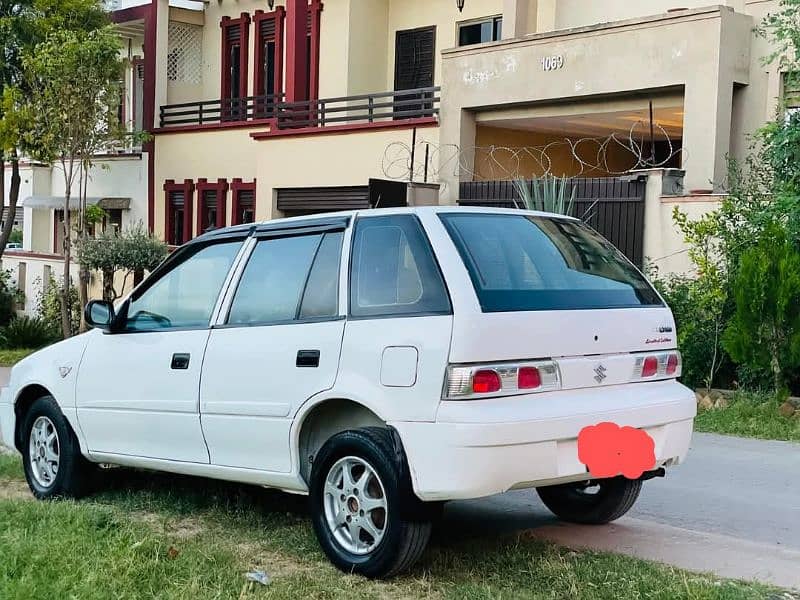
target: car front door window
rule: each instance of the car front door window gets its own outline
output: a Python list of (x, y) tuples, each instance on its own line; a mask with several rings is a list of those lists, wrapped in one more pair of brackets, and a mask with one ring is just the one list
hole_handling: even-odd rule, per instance
[(222, 286), (242, 245), (242, 241), (210, 244), (199, 248), (188, 258), (178, 264), (140, 294), (131, 298), (123, 330), (130, 332), (183, 328), (207, 327)]

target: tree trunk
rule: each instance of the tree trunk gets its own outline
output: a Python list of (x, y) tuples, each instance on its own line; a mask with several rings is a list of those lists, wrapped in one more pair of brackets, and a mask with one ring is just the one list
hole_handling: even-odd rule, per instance
[(105, 301), (113, 303), (116, 299), (116, 294), (114, 288), (114, 278), (115, 272), (110, 269), (103, 269), (103, 298)]
[[(5, 251), (8, 240), (13, 229), (19, 195), (21, 180), (19, 169), (19, 159), (16, 150), (12, 151), (10, 163), (12, 170), (9, 190), (8, 211), (7, 217), (0, 233), (0, 259)], [(0, 174), (2, 174), (2, 181), (0, 181), (0, 198), (5, 198), (5, 162), (4, 157), (0, 156)]]
[(69, 300), (71, 283), (70, 269), (71, 257), (71, 241), (70, 218), (70, 189), (67, 185), (65, 200), (63, 229), (64, 233), (64, 249), (63, 277), (61, 293), (61, 309), (62, 333), (65, 339), (72, 337), (71, 308)]
[[(79, 301), (81, 308), (85, 307), (88, 303), (88, 283), (90, 276), (90, 272), (81, 265), (79, 267), (79, 283), (78, 287)], [(85, 320), (82, 309), (79, 329), (81, 333), (88, 331), (88, 325)]]
[[(81, 164), (81, 169), (79, 178), (80, 200), (78, 232), (79, 242), (85, 242), (88, 233), (86, 225), (86, 197), (88, 181), (88, 170), (87, 161), (83, 160)], [(88, 304), (88, 285), (90, 274), (83, 264), (79, 264), (79, 280), (78, 284), (79, 302), (82, 309)], [(83, 310), (81, 310), (79, 332), (84, 333), (89, 329), (84, 317)]]

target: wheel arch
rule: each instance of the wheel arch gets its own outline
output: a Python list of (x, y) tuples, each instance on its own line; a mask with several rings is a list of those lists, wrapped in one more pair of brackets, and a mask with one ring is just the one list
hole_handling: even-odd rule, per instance
[(14, 434), (14, 441), (16, 449), (22, 452), (22, 429), (26, 414), (35, 401), (45, 396), (52, 396), (51, 391), (39, 383), (31, 383), (22, 388), (17, 395), (14, 404), (15, 421)]
[(390, 429), (385, 419), (365, 404), (351, 399), (342, 397), (322, 399), (307, 407), (295, 419), (294, 445), (297, 450), (297, 470), (302, 479), (308, 486), (311, 466), (316, 455), (325, 442), (335, 435), (344, 431), (366, 427), (378, 427)]

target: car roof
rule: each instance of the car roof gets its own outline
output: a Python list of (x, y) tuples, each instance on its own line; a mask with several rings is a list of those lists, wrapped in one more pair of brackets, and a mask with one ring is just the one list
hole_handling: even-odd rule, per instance
[(369, 217), (409, 214), (423, 214), (428, 213), (445, 214), (449, 213), (468, 214), (492, 214), (530, 216), (575, 220), (574, 217), (559, 214), (518, 209), (487, 207), (472, 207), (445, 205), (433, 206), (403, 207), (355, 210), (323, 213), (293, 217), (280, 218), (243, 225), (234, 226), (212, 230), (199, 236), (192, 241), (202, 241), (215, 238), (258, 231), (281, 229), (285, 227), (298, 228), (338, 224), (347, 226), (351, 219), (361, 217)]

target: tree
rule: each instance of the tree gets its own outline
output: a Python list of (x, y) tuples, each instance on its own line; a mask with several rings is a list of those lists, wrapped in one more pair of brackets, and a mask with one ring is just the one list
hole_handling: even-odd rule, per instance
[[(21, 181), (19, 169), (19, 159), (27, 153), (26, 141), (30, 128), (36, 117), (29, 105), (30, 90), (24, 75), (23, 56), (30, 52), (53, 31), (95, 30), (108, 22), (108, 18), (100, 3), (96, 0), (0, 0), (0, 44), (4, 50), (0, 58), (0, 172), (4, 172), (6, 162), (10, 163), (11, 169), (10, 186), (8, 192), (8, 216), (6, 224), (0, 232), (0, 259), (10, 237), (17, 210)], [(0, 198), (6, 198), (5, 181), (3, 176), (0, 180)]]
[(781, 391), (785, 386), (787, 372), (800, 366), (800, 254), (792, 243), (787, 239), (782, 225), (776, 224), (769, 227), (762, 236), (758, 244), (741, 255), (738, 271), (733, 281), (733, 293), (735, 300), (735, 313), (723, 337), (723, 345), (733, 359), (754, 369), (771, 372), (775, 391)]
[(760, 25), (757, 31), (772, 43), (774, 50), (763, 59), (765, 64), (779, 63), (780, 70), (793, 74), (800, 72), (800, 0), (781, 0), (777, 11), (766, 16)]
[[(65, 191), (63, 232), (64, 236), (64, 269), (62, 285), (62, 326), (65, 337), (70, 335), (70, 317), (67, 299), (69, 290), (72, 241), (71, 209), (75, 207), (72, 197), (72, 189), (86, 160), (100, 148), (122, 141), (126, 135), (116, 117), (119, 98), (119, 87), (123, 66), (118, 38), (111, 28), (103, 28), (92, 31), (56, 31), (23, 58), (27, 81), (31, 89), (30, 110), (37, 116), (28, 141), (34, 157), (45, 162), (58, 164), (63, 174)], [(79, 214), (78, 231), (84, 232), (83, 207), (79, 201)]]
[[(88, 269), (100, 271), (103, 277), (103, 299), (113, 303), (123, 294), (129, 278), (145, 271), (151, 271), (166, 258), (168, 251), (166, 244), (147, 232), (142, 223), (121, 233), (108, 233), (95, 237), (86, 237), (78, 245), (79, 262)], [(114, 286), (116, 273), (125, 273), (119, 289)]]

